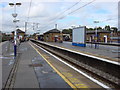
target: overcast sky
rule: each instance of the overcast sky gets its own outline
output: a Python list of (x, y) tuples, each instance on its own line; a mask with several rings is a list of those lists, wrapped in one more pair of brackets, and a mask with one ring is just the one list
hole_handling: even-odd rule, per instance
[[(33, 33), (38, 32), (43, 33), (51, 29), (53, 29), (55, 24), (58, 24), (58, 29), (63, 30), (61, 29), (67, 28), (71, 28), (71, 26), (78, 26), (80, 25), (90, 27), (100, 26), (103, 27), (106, 25), (109, 25), (113, 27), (118, 27), (118, 1), (120, 0), (1, 0), (0, 3), (0, 15), (1, 13), (0, 20), (0, 30), (4, 31), (5, 32), (9, 32), (13, 31), (15, 27), (13, 23), (13, 20), (12, 13), (14, 13), (14, 8), (9, 6), (8, 4), (11, 2), (17, 3), (15, 2), (20, 2), (23, 4), (19, 7), (17, 7), (17, 10), (16, 10), (18, 14), (17, 19), (21, 21), (16, 24), (23, 30), (24, 30), (25, 22), (28, 22), (27, 31), (27, 33)], [(101, 23), (95, 24), (93, 23), (93, 21), (98, 21)], [(30, 1), (31, 3), (31, 9), (30, 6)], [(34, 26), (34, 31), (33, 28), (33, 24)], [(36, 24), (39, 23), (38, 25)]]

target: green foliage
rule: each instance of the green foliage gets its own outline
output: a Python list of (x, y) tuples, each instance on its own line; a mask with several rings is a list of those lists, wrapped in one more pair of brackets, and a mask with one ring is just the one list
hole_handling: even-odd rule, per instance
[[(111, 31), (113, 29), (114, 32), (117, 32), (119, 30), (115, 27), (111, 27), (108, 25), (107, 24), (104, 28), (100, 27), (98, 27), (97, 26), (97, 30), (102, 30)], [(72, 34), (72, 29), (63, 29), (62, 32), (64, 34)], [(96, 29), (96, 28), (87, 28), (86, 26), (86, 30), (89, 31), (95, 31)]]
[(106, 25), (104, 29), (107, 31), (111, 31), (111, 29), (109, 25)]
[(111, 30), (112, 28), (113, 32), (117, 32), (118, 30), (119, 29), (115, 27), (111, 27)]
[(95, 29), (92, 28), (86, 28), (86, 30), (91, 31)]
[(63, 29), (62, 32), (64, 34), (71, 34), (72, 33), (72, 29)]
[(102, 30), (102, 27), (98, 27), (97, 30)]
[[(96, 30), (96, 28), (86, 28), (87, 32), (88, 31)], [(97, 30), (102, 30), (102, 27), (97, 27)]]

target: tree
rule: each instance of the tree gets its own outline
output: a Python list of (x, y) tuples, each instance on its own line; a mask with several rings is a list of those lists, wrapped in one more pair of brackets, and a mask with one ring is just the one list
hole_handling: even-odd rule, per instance
[(113, 32), (117, 32), (118, 30), (118, 28), (116, 27), (111, 27), (112, 30), (113, 28)]
[(102, 30), (102, 27), (97, 27), (97, 30)]
[(92, 28), (86, 28), (87, 31), (91, 31), (95, 29)]
[[(86, 28), (87, 32), (88, 31), (96, 30), (96, 28)], [(97, 30), (102, 30), (102, 27), (97, 27)]]
[(104, 29), (107, 31), (111, 31), (111, 29), (109, 25), (106, 25)]
[(72, 33), (72, 29), (63, 29), (62, 32), (64, 34), (71, 34)]
[[(102, 30), (102, 27), (97, 27), (97, 30)], [(96, 28), (93, 29), (96, 30)]]

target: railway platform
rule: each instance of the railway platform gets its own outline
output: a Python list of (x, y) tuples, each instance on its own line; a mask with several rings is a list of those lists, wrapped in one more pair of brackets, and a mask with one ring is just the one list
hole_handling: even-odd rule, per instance
[(7, 81), (7, 79), (12, 68), (13, 67), (14, 59), (13, 54), (14, 56), (13, 51), (13, 46), (12, 48), (13, 44), (11, 42), (5, 41), (6, 42), (2, 42), (0, 45), (0, 65), (1, 63), (0, 67), (0, 71), (1, 73), (0, 74), (2, 74), (2, 76), (0, 75), (2, 78), (3, 79), (0, 79), (2, 83), (2, 87), (1, 88), (5, 86), (5, 84)]
[(19, 48), (20, 48), (19, 53), (20, 53), (19, 60), (20, 58), (19, 63), (19, 64), (17, 72), (15, 84), (15, 88), (70, 88), (70, 86), (55, 72), (46, 62), (43, 57), (39, 55), (34, 48), (30, 43), (31, 42), (25, 42), (21, 44)]
[[(85, 69), (83, 71), (87, 70), (87, 72), (91, 71), (91, 74), (89, 73), (90, 76), (95, 74), (96, 75), (100, 77), (96, 77), (99, 78), (101, 77), (105, 83), (106, 82), (110, 84), (107, 85), (111, 87), (112, 84), (113, 87), (111, 88), (119, 88), (119, 69), (118, 69), (120, 64), (118, 60), (116, 58), (116, 60), (109, 57), (102, 56), (102, 57), (93, 53), (90, 53), (86, 52), (86, 50), (84, 52), (80, 50), (82, 49), (87, 49), (87, 50), (91, 48), (87, 46), (88, 47), (77, 47), (77, 51), (76, 49), (75, 51), (76, 47), (75, 49), (76, 46), (72, 46), (69, 42), (61, 43), (48, 42), (44, 42), (32, 39), (31, 40), (37, 47), (41, 49), (47, 53), (48, 53), (54, 57), (61, 62), (62, 62), (72, 68), (76, 71), (76, 69), (78, 73), (80, 71), (75, 68), (74, 67), (75, 67), (79, 66), (78, 68), (81, 67), (81, 69)], [(105, 52), (105, 50), (111, 50), (108, 52), (108, 56), (110, 51), (114, 49), (115, 50), (116, 48), (116, 51), (118, 47), (110, 47), (100, 46), (100, 49), (101, 51), (103, 56)], [(99, 49), (93, 49), (93, 51), (95, 51), (99, 50)], [(72, 49), (68, 47), (70, 47), (74, 48)], [(88, 86), (89, 86), (89, 84), (85, 84)], [(66, 45), (66, 47), (63, 46)], [(73, 65), (71, 66), (70, 65), (70, 64)], [(117, 51), (116, 53), (118, 53)], [(65, 62), (69, 62), (67, 63)], [(70, 63), (69, 65), (68, 63), (69, 63)], [(73, 67), (72, 66), (75, 66)], [(89, 76), (88, 77), (89, 79)]]
[[(4, 78), (4, 83), (7, 87), (8, 88), (47, 88), (63, 88), (71, 90), (71, 89), (78, 88), (88, 88), (86, 89), (93, 88), (97, 89), (102, 88), (110, 88), (107, 85), (93, 78), (89, 75), (88, 75), (74, 67), (68, 63), (65, 62), (53, 55), (46, 51), (42, 48), (38, 46), (32, 42), (31, 41), (27, 41), (20, 44), (17, 51), (17, 58), (15, 61), (13, 58), (13, 54), (10, 53), (13, 53), (13, 47), (11, 42), (8, 42), (2, 47), (7, 48), (6, 51), (5, 56), (7, 52), (8, 49), (9, 51), (9, 56), (10, 54), (13, 62), (9, 62), (12, 60), (10, 58), (7, 60), (5, 61), (3, 57), (2, 60), (4, 64), (3, 63), (4, 70), (5, 70), (3, 74), (5, 76), (6, 80)], [(10, 84), (10, 87), (5, 83), (9, 81), (12, 81), (8, 84)], [(12, 72), (12, 78), (7, 78), (9, 77), (11, 72)], [(10, 70), (14, 68), (13, 72)], [(17, 64), (14, 62), (17, 61)], [(6, 62), (6, 61), (7, 61), (7, 65)], [(58, 44), (57, 42), (56, 44)]]
[(36, 73), (35, 75), (34, 68), (33, 67), (29, 67), (30, 64), (32, 64), (32, 60), (35, 56), (36, 58), (36, 54), (32, 48), (33, 47), (30, 47), (28, 43), (24, 42), (26, 43), (21, 43), (21, 46), (20, 44), (19, 49), (17, 53), (18, 54), (17, 58), (18, 56), (18, 61), (19, 65), (18, 63), (15, 79), (14, 88), (39, 88), (39, 84), (37, 80)]
[(119, 53), (119, 47), (118, 46), (104, 45), (99, 45), (99, 48), (95, 49), (94, 44), (87, 44), (86, 47), (73, 46), (72, 43), (73, 42), (65, 42), (65, 41), (62, 43), (49, 42), (45, 42), (50, 44), (56, 46), (57, 46), (67, 49), (68, 49), (79, 52), (94, 56), (95, 56), (107, 59), (118, 62), (120, 62), (119, 59), (119, 55), (120, 51)]
[[(12, 69), (14, 68), (15, 60), (14, 61), (13, 47), (13, 43), (9, 42), (3, 44), (2, 49), (2, 53), (4, 54), (1, 54), (2, 64), (3, 69), (2, 70), (2, 79), (3, 79), (2, 83), (2, 87), (9, 88), (69, 88), (69, 89), (71, 88), (56, 72), (44, 59), (35, 49), (32, 44), (29, 43), (31, 42), (25, 42), (21, 43), (19, 47), (18, 48), (17, 52), (17, 56), (16, 60), (18, 64), (17, 63), (15, 68), (16, 68), (13, 73), (15, 74), (11, 76), (13, 77), (12, 78), (8, 78), (10, 77), (10, 73), (12, 73)], [(8, 81), (12, 81), (8, 84), (12, 84), (10, 86), (6, 85)], [(7, 56), (5, 57), (8, 53), (9, 56), (7, 58)], [(9, 53), (8, 51), (9, 49)]]

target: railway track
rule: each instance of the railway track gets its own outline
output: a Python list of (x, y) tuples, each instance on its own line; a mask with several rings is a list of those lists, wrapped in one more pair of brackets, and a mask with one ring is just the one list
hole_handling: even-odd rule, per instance
[[(117, 73), (111, 73), (113, 72), (109, 73), (111, 72), (106, 73), (107, 70), (108, 69), (106, 69), (107, 68), (108, 68), (110, 67), (107, 67), (107, 63), (105, 61), (106, 67), (106, 68), (105, 68), (106, 70), (105, 72), (104, 70), (100, 68), (99, 70), (100, 65), (99, 67), (98, 65), (97, 69), (95, 63), (92, 64), (96, 67), (92, 67), (92, 65), (88, 64), (90, 63), (86, 61), (86, 62), (81, 61), (83, 60), (78, 60), (81, 58), (85, 60), (86, 59), (92, 60), (94, 58), (90, 59), (92, 58), (84, 56), (82, 54), (82, 56), (80, 55), (76, 55), (76, 53), (73, 53), (62, 49), (54, 47), (55, 46), (51, 46), (42, 42), (37, 41), (33, 40), (31, 40), (33, 43), (42, 48), (48, 51), (56, 56), (60, 58), (66, 62), (70, 64), (78, 69), (79, 69), (88, 75), (99, 81), (112, 88), (118, 88), (116, 89), (120, 88), (120, 82), (119, 84), (120, 80), (119, 73), (115, 71), (113, 71)], [(118, 69), (117, 71), (119, 71), (119, 69), (119, 65), (114, 66), (116, 69)], [(100, 62), (99, 60), (99, 63), (100, 64), (103, 64), (101, 63)], [(115, 67), (117, 66), (117, 68)]]

